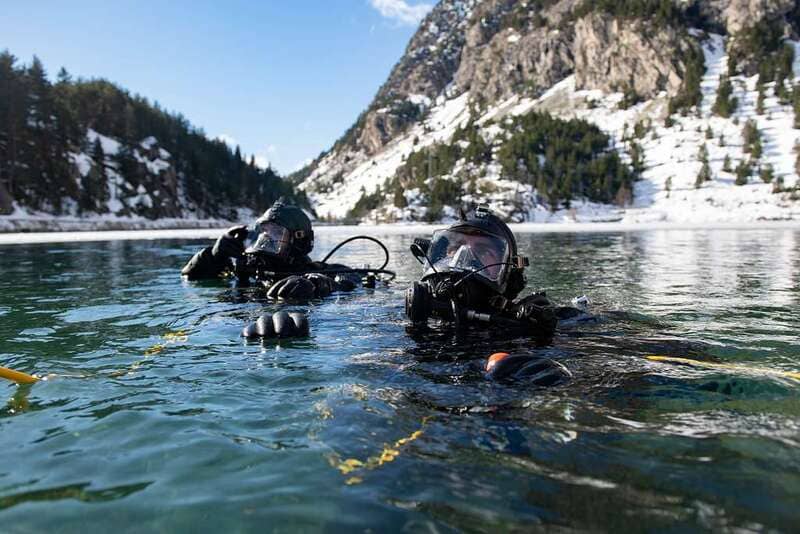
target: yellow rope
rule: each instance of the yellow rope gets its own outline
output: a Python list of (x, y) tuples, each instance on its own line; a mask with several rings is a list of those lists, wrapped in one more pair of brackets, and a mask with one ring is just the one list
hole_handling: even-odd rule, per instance
[(677, 364), (708, 369), (715, 369), (738, 372), (746, 374), (756, 375), (771, 376), (800, 380), (800, 372), (785, 371), (777, 369), (754, 367), (738, 364), (702, 361), (687, 358), (655, 355), (646, 356), (648, 360), (652, 361)]
[(18, 371), (3, 367), (0, 367), (0, 378), (15, 382), (21, 384), (29, 384), (37, 382), (39, 380), (37, 377)]
[(137, 370), (140, 366), (149, 361), (150, 357), (154, 356), (162, 352), (167, 348), (165, 344), (173, 344), (182, 343), (188, 341), (188, 334), (184, 331), (177, 331), (175, 332), (168, 332), (161, 337), (165, 340), (165, 343), (157, 343), (148, 348), (144, 352), (145, 358), (131, 364), (128, 368), (110, 373), (109, 376), (114, 377), (120, 377), (131, 373)]
[[(18, 371), (0, 366), (0, 378), (5, 379), (20, 384), (30, 384), (38, 382), (40, 378)], [(150, 357), (162, 352), (166, 347), (164, 343), (159, 343), (150, 347), (144, 351), (145, 359), (134, 363), (126, 369), (110, 373), (109, 376), (114, 377), (125, 375), (135, 370), (145, 362)], [(188, 339), (188, 334), (184, 331), (178, 331), (176, 332), (169, 332), (163, 335), (165, 341), (172, 344), (186, 342)]]
[[(358, 471), (364, 471), (377, 469), (386, 464), (394, 461), (401, 453), (401, 449), (405, 446), (422, 436), (423, 432), (422, 428), (412, 432), (409, 436), (399, 439), (391, 444), (385, 444), (383, 449), (380, 454), (368, 457), (365, 461), (354, 458), (342, 460), (337, 455), (331, 456), (330, 461), (331, 465), (338, 470), (345, 476)], [(357, 484), (363, 482), (363, 478), (359, 476), (351, 476), (345, 480), (345, 484), (350, 485)], [(428, 420), (428, 416), (422, 420), (423, 428)]]

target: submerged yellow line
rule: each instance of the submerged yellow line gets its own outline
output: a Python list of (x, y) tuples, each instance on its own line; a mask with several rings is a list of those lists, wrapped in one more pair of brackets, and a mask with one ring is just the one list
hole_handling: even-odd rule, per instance
[[(342, 460), (337, 455), (329, 459), (332, 466), (341, 472), (341, 474), (346, 476), (356, 471), (374, 470), (386, 464), (394, 461), (401, 453), (403, 447), (422, 436), (423, 432), (422, 427), (406, 437), (399, 439), (392, 444), (385, 444), (383, 449), (380, 454), (369, 457), (363, 461), (353, 458)], [(346, 485), (358, 484), (363, 482), (363, 478), (359, 476), (352, 476), (345, 480)], [(422, 421), (423, 428), (430, 417), (425, 417)]]
[(31, 375), (4, 367), (0, 367), (0, 377), (7, 380), (22, 384), (29, 384), (37, 382), (39, 379)]
[[(40, 378), (18, 371), (0, 366), (0, 379), (4, 379), (21, 384), (30, 384), (35, 383), (41, 380)], [(152, 356), (160, 353), (166, 348), (164, 344), (159, 343), (152, 346), (144, 351), (145, 359), (134, 363), (126, 369), (112, 372), (107, 376), (115, 377), (124, 375), (135, 370)], [(166, 342), (173, 344), (186, 342), (189, 334), (184, 331), (176, 331), (164, 334), (163, 337)], [(72, 375), (73, 378), (87, 378), (87, 376)], [(49, 378), (57, 375), (46, 375)], [(66, 375), (59, 375), (57, 376), (68, 376)]]
[(756, 367), (740, 364), (701, 361), (687, 358), (655, 355), (650, 355), (645, 358), (651, 361), (679, 364), (708, 369), (716, 369), (739, 372), (748, 374), (789, 378), (796, 380), (800, 380), (800, 372), (786, 371), (775, 369)]

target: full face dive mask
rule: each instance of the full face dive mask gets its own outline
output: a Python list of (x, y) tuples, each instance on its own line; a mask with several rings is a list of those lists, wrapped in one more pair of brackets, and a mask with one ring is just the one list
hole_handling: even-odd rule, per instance
[(431, 316), (458, 321), (486, 316), (505, 308), (508, 302), (504, 294), (510, 276), (524, 267), (526, 259), (512, 256), (512, 246), (505, 238), (468, 225), (459, 225), (435, 232), (431, 240), (417, 240), (411, 250), (425, 265), (422, 279), (406, 291), (406, 313), (413, 323), (424, 323)]
[(267, 222), (256, 225), (253, 233), (254, 242), (245, 250), (243, 270), (257, 276), (258, 273), (266, 271), (279, 271), (288, 269), (292, 262), (294, 241), (295, 237), (292, 231), (276, 223)]

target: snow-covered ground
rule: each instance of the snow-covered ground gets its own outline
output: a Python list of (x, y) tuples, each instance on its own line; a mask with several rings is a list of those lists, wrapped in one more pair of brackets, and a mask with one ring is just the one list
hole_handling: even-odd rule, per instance
[[(617, 222), (634, 223), (742, 223), (764, 220), (800, 220), (800, 181), (795, 169), (795, 147), (800, 139), (800, 131), (794, 128), (794, 115), (791, 105), (781, 104), (775, 94), (774, 83), (767, 84), (763, 114), (756, 113), (757, 77), (736, 76), (731, 79), (739, 106), (730, 118), (717, 117), (711, 110), (717, 95), (721, 75), (728, 70), (724, 37), (710, 34), (703, 43), (706, 71), (701, 83), (703, 99), (698, 111), (684, 116), (673, 114), (673, 124), (666, 126), (668, 96), (664, 94), (626, 109), (619, 109), (622, 93), (604, 94), (598, 91), (576, 90), (574, 77), (565, 78), (537, 99), (514, 97), (484, 112), (477, 120), (487, 141), (503, 135), (507, 118), (541, 109), (561, 118), (580, 118), (596, 125), (611, 136), (620, 152), (626, 157), (636, 123), (646, 124), (645, 135), (635, 141), (643, 148), (645, 169), (635, 187), (633, 205), (622, 207), (585, 202), (573, 202), (571, 209), (552, 212), (537, 203), (535, 188), (503, 178), (497, 165), (488, 165), (478, 183), (486, 186), (475, 199), (467, 196), (463, 200), (485, 200), (501, 213), (522, 210), (524, 220), (537, 223)], [(324, 158), (316, 171), (303, 185), (320, 216), (343, 218), (364, 193), (372, 193), (384, 185), (411, 152), (432, 144), (449, 140), (457, 128), (471, 119), (467, 93), (452, 99), (439, 98), (425, 120), (391, 143), (379, 154), (363, 161), (351, 172), (341, 175), (331, 154)], [(742, 130), (746, 122), (753, 119), (761, 135), (763, 154), (746, 185), (734, 185), (734, 172), (722, 168), (727, 156), (731, 169), (750, 157), (744, 151)], [(409, 207), (402, 209), (394, 208), (389, 197), (386, 205), (366, 217), (367, 221), (422, 219), (427, 208), (419, 191), (409, 190), (404, 193)], [(700, 151), (704, 144), (707, 150), (712, 179), (695, 188), (696, 178), (701, 168)], [(784, 192), (773, 192), (773, 184), (760, 181), (759, 168), (771, 165), (776, 180), (782, 180)], [(800, 80), (800, 43), (791, 42), (797, 52), (794, 67), (795, 81)], [(445, 209), (443, 221), (453, 216), (452, 210)]]
[[(70, 216), (58, 217), (47, 214), (40, 214), (17, 213), (7, 216), (0, 216), (0, 234), (8, 232), (65, 232), (131, 230), (186, 229), (192, 228), (197, 229), (222, 228), (231, 226), (236, 223), (217, 219), (164, 218), (153, 220), (142, 217), (121, 217), (108, 214), (83, 217)], [(247, 223), (252, 219), (242, 219)]]

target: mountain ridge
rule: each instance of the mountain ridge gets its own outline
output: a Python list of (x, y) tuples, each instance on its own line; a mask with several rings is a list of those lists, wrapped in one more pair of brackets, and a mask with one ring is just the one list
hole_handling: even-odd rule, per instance
[[(504, 103), (540, 100), (565, 80), (571, 80), (572, 92), (598, 91), (588, 99), (612, 106), (604, 120), (628, 116), (627, 128), (610, 128), (577, 109), (555, 109), (558, 119), (587, 119), (587, 130), (594, 124), (612, 136), (608, 149), (618, 152), (620, 159), (638, 169), (639, 177), (627, 207), (640, 206), (642, 200), (657, 204), (655, 195), (669, 193), (653, 162), (663, 166), (664, 143), (645, 143), (631, 134), (640, 121), (649, 125), (652, 135), (672, 136), (672, 128), (714, 129), (718, 115), (702, 102), (701, 80), (707, 75), (706, 53), (716, 34), (723, 39), (727, 68), (743, 105), (750, 100), (776, 99), (765, 114), (793, 113), (796, 76), (797, 2), (746, 0), (697, 2), (635, 0), (587, 2), (563, 0), (524, 2), (505, 0), (470, 1), (443, 0), (426, 17), (379, 94), (343, 138), (295, 178), (321, 217), (335, 219), (403, 220), (434, 219), (423, 210), (408, 211), (407, 204), (430, 204), (434, 189), (461, 189), (456, 201), (498, 201), (489, 194), (470, 194), (469, 187), (475, 180), (508, 192), (499, 207), (514, 220), (536, 220), (552, 191), (539, 192), (536, 182), (567, 192), (567, 199), (543, 218), (557, 220), (590, 220), (575, 213), (575, 204), (624, 219), (628, 210), (594, 206), (591, 198), (576, 195), (582, 188), (563, 185), (564, 177), (552, 175), (529, 184), (510, 179), (507, 172), (495, 170), (496, 157), (475, 169), (462, 159), (443, 174), (427, 177), (416, 197), (402, 200), (397, 188), (388, 190), (408, 157), (435, 144), (454, 144), (453, 133), (471, 123), (481, 123), (480, 136), (496, 154), (511, 135), (501, 122), (518, 114), (495, 113), (496, 108), (511, 109)], [(784, 160), (795, 155), (780, 142), (780, 155), (768, 150), (762, 161), (752, 161), (751, 186), (771, 166), (780, 168), (782, 185), (768, 186), (776, 192), (769, 202), (790, 206), (766, 217), (796, 217), (791, 199), (797, 183), (797, 171), (787, 172)], [(430, 46), (433, 39), (458, 50), (458, 61), (438, 62), (429, 76), (418, 46)], [(762, 116), (744, 105), (725, 119), (731, 142), (742, 135), (730, 127)], [(672, 182), (695, 181), (700, 158), (675, 170), (687, 175), (675, 177)], [(707, 164), (714, 172), (707, 189), (727, 182), (721, 161)], [(446, 19), (447, 33), (431, 38), (431, 28), (438, 28), (442, 13), (460, 13), (460, 19)], [(743, 149), (711, 150), (734, 160), (751, 158)], [(703, 137), (682, 142), (695, 142), (695, 152), (707, 140)], [(744, 217), (763, 217), (759, 213), (740, 210)], [(761, 70), (761, 82), (753, 81), (753, 69)], [(689, 124), (684, 118), (696, 116), (702, 124)], [(397, 73), (413, 73), (396, 84)], [(455, 207), (455, 202), (440, 214), (446, 217)], [(442, 76), (440, 65), (449, 65), (447, 76)], [(579, 110), (587, 104), (587, 94), (577, 105)], [(786, 53), (792, 56), (786, 73)], [(490, 175), (490, 181), (478, 176), (478, 172)], [(457, 123), (438, 120), (445, 115)], [(538, 105), (522, 106), (531, 112)]]

